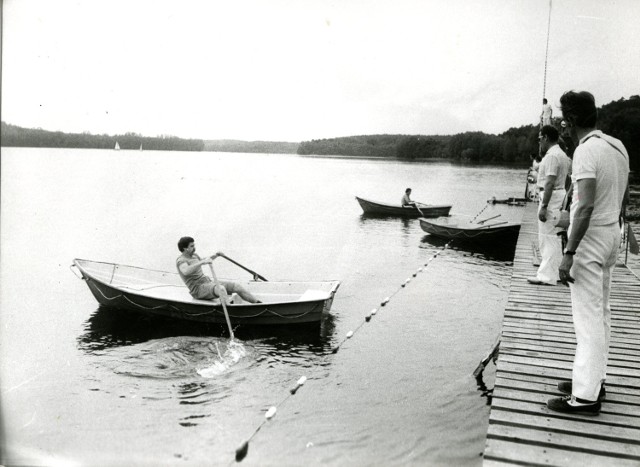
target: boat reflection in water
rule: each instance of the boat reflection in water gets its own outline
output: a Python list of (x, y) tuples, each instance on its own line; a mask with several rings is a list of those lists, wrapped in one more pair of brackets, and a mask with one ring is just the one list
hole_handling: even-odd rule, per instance
[[(154, 340), (182, 337), (211, 338), (218, 338), (223, 341), (228, 339), (228, 330), (224, 324), (194, 322), (138, 313), (106, 307), (101, 305), (85, 323), (83, 334), (78, 337), (78, 347), (88, 353), (99, 353), (109, 348), (135, 345)], [(278, 325), (255, 326), (243, 325), (233, 329), (237, 339), (243, 341), (260, 341), (271, 342), (274, 346), (286, 348), (293, 346), (303, 345), (320, 353), (331, 351), (331, 340), (335, 327), (333, 315), (327, 314), (320, 324), (316, 323), (300, 324), (293, 327)]]

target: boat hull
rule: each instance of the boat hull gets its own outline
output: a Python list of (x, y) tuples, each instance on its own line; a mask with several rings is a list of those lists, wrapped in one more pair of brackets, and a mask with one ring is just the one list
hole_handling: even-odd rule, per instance
[(516, 240), (520, 229), (520, 224), (509, 224), (501, 226), (483, 226), (475, 224), (469, 226), (459, 225), (449, 225), (439, 222), (431, 221), (421, 218), (420, 221), (421, 228), (426, 232), (432, 235), (449, 240), (453, 239), (470, 242), (486, 242), (512, 240)]
[(426, 205), (418, 203), (419, 211), (417, 207), (408, 206), (404, 207), (399, 205), (392, 205), (376, 202), (358, 197), (356, 199), (362, 208), (364, 213), (368, 215), (401, 217), (406, 218), (418, 218), (423, 217), (432, 218), (444, 216), (448, 216), (452, 206), (450, 205)]
[[(99, 304), (107, 307), (191, 321), (226, 324), (223, 307), (218, 300), (199, 300), (191, 299), (185, 286), (174, 281), (177, 274), (155, 271), (144, 271), (160, 274), (169, 279), (155, 284), (147, 279), (143, 282), (139, 281), (134, 286), (123, 286), (118, 280), (117, 269), (124, 266), (113, 265), (114, 273), (110, 280), (107, 273), (95, 274), (80, 260), (75, 260), (74, 265), (80, 270), (82, 278)], [(265, 303), (253, 304), (244, 302), (227, 304), (227, 310), (232, 324), (270, 325), (277, 324), (298, 324), (318, 322), (330, 311), (335, 293), (339, 286), (339, 281), (319, 282), (265, 282), (249, 281), (242, 284), (258, 296)], [(305, 299), (305, 293), (300, 291), (306, 288), (318, 288), (325, 287), (325, 292), (316, 291), (315, 298)], [(162, 294), (181, 295), (182, 299), (172, 299), (160, 296)], [(137, 268), (126, 266), (128, 273)], [(109, 263), (99, 263), (104, 270)], [(281, 299), (269, 300), (270, 295)], [(311, 298), (315, 295), (307, 293)]]

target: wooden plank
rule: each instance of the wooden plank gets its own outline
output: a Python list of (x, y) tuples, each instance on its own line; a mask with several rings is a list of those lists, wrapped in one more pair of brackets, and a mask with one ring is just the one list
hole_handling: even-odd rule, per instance
[[(572, 369), (572, 361), (553, 360), (533, 357), (521, 356), (517, 356), (506, 354), (504, 355), (500, 355), (500, 359), (505, 362), (522, 365), (550, 368), (568, 369)], [(607, 373), (608, 376), (622, 376), (630, 378), (638, 378), (640, 382), (640, 369), (636, 366), (633, 368), (625, 368), (609, 365)]]
[(566, 420), (574, 420), (592, 424), (604, 426), (604, 425), (625, 428), (634, 428), (640, 436), (640, 421), (637, 416), (621, 413), (617, 409), (616, 405), (609, 403), (607, 407), (603, 406), (601, 413), (597, 416), (569, 414), (554, 412), (547, 408), (546, 403), (550, 397), (546, 396), (541, 396), (539, 401), (528, 401), (507, 397), (501, 397), (495, 396), (495, 390), (492, 402), (492, 413), (495, 409), (504, 411), (510, 414), (513, 420), (516, 422), (521, 414), (528, 414), (543, 418)]
[(581, 451), (562, 449), (543, 444), (530, 444), (525, 440), (501, 439), (493, 437), (488, 439), (484, 455), (485, 459), (493, 461), (511, 462), (513, 464), (532, 466), (540, 466), (544, 465), (592, 467), (613, 466), (625, 467), (630, 466), (638, 467), (638, 460), (631, 458), (622, 458), (591, 451)]
[[(537, 381), (533, 378), (522, 379), (511, 379), (504, 376), (500, 382), (496, 383), (496, 387), (513, 390), (518, 390), (543, 393), (549, 396), (557, 396), (561, 395), (557, 388), (557, 382), (551, 384), (549, 379), (543, 378)], [(625, 403), (640, 406), (640, 394), (628, 394), (624, 393), (625, 388), (621, 388), (613, 385), (606, 385), (607, 394), (605, 399), (607, 403)]]
[[(584, 431), (580, 432), (575, 428), (582, 422), (573, 422), (574, 427), (565, 430), (552, 426), (545, 429), (535, 425), (524, 425), (518, 422), (499, 422), (495, 419), (488, 427), (488, 436), (504, 439), (525, 439), (530, 442), (559, 449), (563, 449), (567, 446), (584, 451), (594, 451), (601, 455), (609, 456), (623, 453), (628, 458), (640, 461), (640, 441), (635, 437), (605, 436), (601, 434), (592, 434)], [(638, 435), (637, 429), (634, 435)]]

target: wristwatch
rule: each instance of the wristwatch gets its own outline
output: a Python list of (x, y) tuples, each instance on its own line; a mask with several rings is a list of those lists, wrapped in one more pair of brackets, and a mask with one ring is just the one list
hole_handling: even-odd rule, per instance
[(565, 254), (568, 255), (572, 256), (576, 254), (576, 251), (566, 250), (565, 249)]

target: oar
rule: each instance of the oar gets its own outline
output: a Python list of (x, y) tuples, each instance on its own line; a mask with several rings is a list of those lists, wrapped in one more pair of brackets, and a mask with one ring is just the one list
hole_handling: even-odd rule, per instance
[(507, 221), (502, 221), (504, 222), (500, 222), (491, 224), (484, 225), (479, 228), (482, 228), (491, 227), (499, 225), (506, 224), (509, 222)]
[(418, 210), (422, 217), (425, 217), (424, 213), (421, 210), (418, 206), (418, 202), (414, 202), (413, 206)]
[[(220, 299), (224, 312), (226, 320), (232, 341), (235, 337), (231, 326), (231, 324), (225, 301), (225, 297), (221, 296)], [(209, 265), (213, 278), (215, 285), (220, 286), (221, 286), (218, 280), (212, 265), (210, 262)]]
[(498, 214), (498, 215), (488, 218), (485, 219), (481, 221), (478, 221), (477, 224), (482, 224), (487, 221), (490, 220), (494, 219), (501, 216), (501, 214)]
[(225, 255), (223, 254), (218, 255), (221, 256), (229, 261), (234, 264), (238, 266), (246, 271), (250, 273), (254, 276), (254, 280), (259, 279), (266, 282), (267, 281), (269, 281), (264, 277), (252, 270), (246, 267)]

